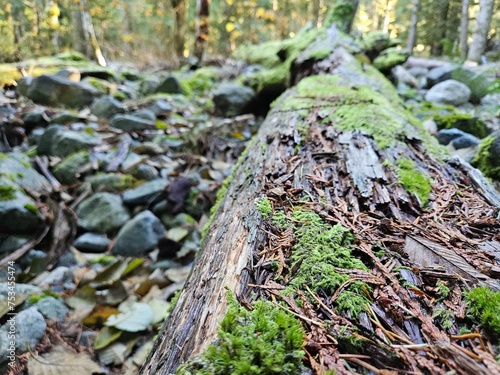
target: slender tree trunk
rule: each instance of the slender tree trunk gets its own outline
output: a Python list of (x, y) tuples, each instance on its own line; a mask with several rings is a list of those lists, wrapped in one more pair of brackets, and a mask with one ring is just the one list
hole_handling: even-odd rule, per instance
[(194, 52), (194, 56), (198, 58), (201, 63), (205, 50), (206, 45), (208, 41), (209, 35), (209, 16), (210, 0), (197, 0), (197, 11), (198, 15), (196, 25), (196, 30)]
[(385, 10), (385, 12), (383, 24), (383, 32), (385, 33), (389, 33), (389, 27), (391, 18), (391, 14), (393, 7), (393, 5), (392, 0), (387, 0)]
[(186, 4), (185, 0), (172, 0), (172, 6), (175, 13), (174, 39), (174, 45), (176, 53), (178, 58), (182, 58), (184, 55), (185, 44), (186, 22)]
[(88, 57), (94, 56), (99, 65), (106, 66), (106, 61), (99, 46), (93, 25), (91, 16), (88, 10), (88, 5), (87, 0), (78, 0), (77, 8), (74, 12), (73, 39), (74, 49), (82, 53)]
[(468, 9), (469, 11), (469, 0), (462, 0), (461, 22), (460, 29), (460, 35), (459, 48), (461, 57), (464, 59), (467, 57), (467, 46), (468, 30), (469, 14)]
[(321, 0), (312, 0), (311, 5), (312, 3), (312, 20), (316, 27), (321, 27), (322, 23), (321, 14)]
[(431, 47), (431, 54), (434, 56), (439, 56), (443, 54), (443, 39), (445, 38), (449, 7), (449, 0), (445, 0), (443, 4), (440, 7), (438, 13), (438, 21), (436, 24), (436, 37)]
[[(330, 29), (325, 44), (334, 49), (331, 55), (311, 68), (308, 49), (303, 54), (307, 64), (295, 66), (296, 79), (315, 72), (321, 74), (304, 78), (279, 99), (233, 170), (231, 181), (216, 211), (192, 271), (141, 372), (145, 375), (163, 375), (175, 373), (178, 366), (193, 356), (202, 353), (216, 338), (219, 324), (227, 308), (227, 289), (248, 307), (254, 299), (268, 297), (285, 302), (287, 308), (303, 319), (307, 337), (306, 351), (315, 351), (307, 356), (315, 373), (320, 374), (329, 369), (340, 375), (365, 372), (362, 367), (376, 374), (378, 369), (398, 373), (425, 373), (442, 374), (446, 372), (486, 374), (485, 363), (491, 363), (491, 372), (499, 369), (492, 355), (467, 357), (470, 368), (483, 368), (482, 372), (463, 368), (463, 361), (454, 361), (450, 337), (428, 312), (427, 299), (412, 297), (393, 271), (398, 258), (394, 253), (383, 260), (374, 255), (373, 250), (390, 248), (391, 252), (436, 250), (456, 261), (459, 241), (467, 241), (459, 249), (478, 248), (478, 237), (468, 239), (460, 231), (478, 217), (492, 225), (491, 233), (479, 238), (492, 238), (500, 200), (487, 183), (475, 187), (473, 177), (459, 160), (445, 164), (431, 150), (437, 146), (436, 140), (419, 127), (403, 107), (393, 87), (371, 67), (361, 68), (358, 61), (346, 51), (338, 37), (339, 33)], [(267, 198), (273, 210), (291, 218), (293, 210), (301, 207), (318, 212), (329, 224), (337, 223), (349, 229), (356, 237), (357, 260), (363, 258), (373, 267), (372, 272), (345, 270), (350, 280), (330, 292), (322, 287), (302, 298), (304, 309), (300, 309), (280, 292), (286, 287), (279, 283), (291, 283), (304, 259), (293, 262), (293, 251), (303, 232), (294, 234), (260, 213), (255, 202)], [(364, 279), (370, 280), (378, 291), (366, 302), (373, 315), (360, 319), (340, 313), (332, 303), (349, 283)], [(360, 344), (370, 346), (369, 355), (358, 361), (354, 355), (350, 368), (344, 363), (353, 352), (336, 344), (343, 330), (353, 325), (367, 340)], [(399, 170), (402, 165), (410, 166), (409, 174), (423, 177), (429, 189), (423, 198), (433, 200), (428, 206), (404, 186)], [(475, 277), (498, 287), (499, 283), (474, 270)], [(322, 315), (330, 323), (326, 329), (318, 321)], [(271, 263), (280, 264), (278, 271), (284, 281), (272, 269)], [(457, 212), (456, 208), (464, 206), (474, 212)], [(321, 274), (310, 278), (326, 279), (331, 275)], [(409, 346), (419, 348), (424, 347), (429, 350), (407, 350)], [(321, 243), (318, 248), (328, 248), (332, 243)], [(425, 246), (414, 243), (416, 235)], [(384, 333), (376, 313), (385, 324)], [(404, 343), (389, 346), (387, 342)], [(367, 287), (362, 294), (371, 294)]]
[(334, 4), (330, 9), (326, 17), (325, 22), (325, 26), (329, 26), (333, 24), (337, 26), (342, 32), (347, 33), (351, 31), (352, 26), (359, 4), (359, 0), (337, 0)]
[(420, 4), (420, 0), (413, 0), (412, 3), (411, 17), (410, 22), (408, 39), (407, 44), (407, 49), (409, 54), (411, 55), (413, 54), (413, 50), (415, 46), (417, 33), (418, 15)]
[(486, 48), (488, 32), (490, 27), (493, 12), (494, 8), (494, 0), (480, 0), (480, 7), (479, 12), (476, 19), (476, 23), (475, 30), (472, 37), (472, 42), (469, 48), (467, 58), (473, 61), (480, 62), (482, 54), (485, 52)]

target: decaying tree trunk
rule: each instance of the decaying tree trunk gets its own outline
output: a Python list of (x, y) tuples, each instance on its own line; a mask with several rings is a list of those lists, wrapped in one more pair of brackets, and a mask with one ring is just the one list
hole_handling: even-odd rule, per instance
[[(191, 356), (199, 354), (215, 340), (219, 324), (227, 308), (227, 288), (245, 305), (260, 297), (280, 298), (278, 280), (266, 264), (276, 260), (293, 279), (294, 268), (287, 261), (294, 241), (264, 218), (254, 202), (265, 196), (275, 209), (288, 214), (299, 205), (315, 211), (329, 224), (339, 223), (356, 235), (355, 252), (371, 268), (370, 272), (350, 270), (351, 280), (362, 280), (372, 286), (371, 305), (357, 320), (335, 309), (334, 296), (313, 293), (318, 302), (311, 298), (308, 305), (316, 307), (294, 312), (299, 316), (305, 316), (303, 323), (307, 331), (306, 360), (316, 374), (330, 368), (340, 375), (367, 369), (378, 374), (380, 369), (408, 372), (442, 374), (454, 370), (459, 374), (489, 374), (500, 369), (486, 346), (477, 345), (477, 335), (459, 338), (457, 327), (445, 329), (432, 316), (435, 303), (420, 280), (443, 279), (453, 294), (453, 302), (443, 302), (456, 316), (463, 317), (465, 308), (460, 298), (460, 284), (474, 285), (483, 284), (499, 289), (498, 280), (494, 279), (496, 269), (486, 251), (499, 245), (497, 213), (500, 206), (500, 197), (476, 171), (457, 159), (443, 160), (444, 155), (435, 142), (403, 107), (392, 86), (375, 70), (360, 63), (347, 52), (344, 41), (333, 28), (328, 31), (329, 45), (336, 46), (328, 58), (314, 62), (306, 58), (311, 51), (305, 50), (297, 61), (295, 81), (309, 73), (279, 99), (235, 167), (225, 195), (219, 204), (191, 274), (143, 369), (141, 374), (170, 374)], [(368, 337), (363, 355), (350, 353), (336, 341), (339, 328), (356, 326), (361, 336)], [(394, 266), (410, 265), (405, 274), (414, 286), (404, 285)], [(389, 254), (381, 259), (373, 254), (376, 248), (386, 250)], [(313, 325), (309, 323), (323, 319), (330, 321), (329, 325)], [(406, 180), (412, 176), (421, 176), (416, 184)], [(427, 184), (429, 191), (419, 189)]]

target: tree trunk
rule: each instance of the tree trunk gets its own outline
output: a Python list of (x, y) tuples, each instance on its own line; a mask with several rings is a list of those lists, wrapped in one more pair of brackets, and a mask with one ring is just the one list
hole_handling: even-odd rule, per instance
[(209, 12), (210, 0), (197, 0), (197, 13), (198, 15), (196, 25), (195, 43), (194, 50), (194, 56), (197, 57), (200, 62), (202, 61), (206, 45), (208, 41), (209, 35)]
[(443, 40), (446, 35), (446, 28), (448, 16), (449, 6), (449, 0), (444, 0), (439, 6), (437, 17), (438, 17), (438, 21), (436, 25), (436, 38), (433, 43), (431, 47), (431, 55), (436, 56), (441, 56), (443, 53)]
[(175, 50), (178, 58), (182, 58), (184, 55), (185, 44), (186, 22), (186, 5), (185, 0), (172, 0), (172, 6), (175, 12), (174, 41)]
[(74, 49), (82, 53), (88, 57), (94, 56), (99, 65), (106, 66), (106, 61), (103, 55), (96, 37), (91, 16), (88, 10), (87, 0), (78, 0), (77, 9), (74, 11), (73, 16), (74, 21), (73, 38)]
[(472, 61), (481, 62), (481, 55), (485, 52), (486, 48), (487, 38), (491, 22), (494, 6), (494, 0), (480, 0), (480, 7), (479, 12), (476, 19), (476, 23), (475, 30), (472, 37), (472, 42), (470, 46), (467, 58)]
[[(413, 53), (413, 50), (415, 46), (417, 33), (418, 15), (420, 4), (420, 0), (413, 0), (412, 3), (411, 16), (409, 30), (407, 45), (407, 50), (410, 55), (414, 54)], [(469, 0), (465, 0), (463, 1), (467, 1)]]
[[(146, 374), (170, 374), (191, 357), (202, 353), (216, 338), (219, 324), (227, 308), (227, 288), (246, 306), (259, 297), (282, 301), (301, 319), (307, 332), (306, 358), (316, 374), (332, 368), (338, 374), (361, 373), (367, 369), (376, 374), (380, 369), (405, 372), (443, 374), (448, 370), (463, 374), (463, 362), (453, 359), (459, 354), (468, 358), (466, 373), (487, 374), (485, 363), (494, 371), (500, 370), (493, 356), (486, 352), (470, 357), (450, 342), (449, 334), (437, 324), (426, 302), (425, 293), (416, 296), (418, 281), (408, 287), (392, 269), (405, 261), (398, 253), (426, 254), (433, 251), (463, 266), (458, 271), (450, 266), (433, 270), (446, 280), (464, 278), (498, 288), (498, 282), (469, 268), (468, 263), (485, 270), (492, 264), (478, 248), (493, 239), (500, 198), (486, 181), (458, 160), (440, 161), (444, 154), (435, 141), (404, 108), (393, 87), (371, 66), (364, 66), (345, 50), (336, 30), (331, 28), (324, 43), (334, 48), (330, 56), (311, 65), (307, 49), (297, 61), (295, 81), (306, 74), (316, 74), (304, 78), (280, 97), (233, 170), (226, 192), (219, 202), (191, 274), (141, 373)], [(371, 271), (338, 269), (350, 275), (334, 294), (321, 287), (307, 294), (313, 283), (305, 285), (301, 308), (280, 292), (282, 279), (292, 282), (305, 263), (291, 261), (301, 234), (279, 228), (255, 203), (265, 197), (271, 203), (273, 214), (280, 211), (290, 219), (293, 212), (300, 207), (317, 212), (327, 225), (339, 224), (351, 231), (357, 239), (352, 251)], [(372, 286), (364, 311), (357, 320), (334, 302), (355, 280), (364, 280)], [(368, 355), (361, 355), (341, 343), (346, 329), (368, 338), (360, 344)], [(391, 255), (382, 259), (374, 255), (376, 249), (385, 249)], [(406, 181), (412, 176), (420, 176), (417, 183)], [(421, 275), (431, 265), (421, 265)], [(278, 264), (278, 271), (272, 271), (272, 263)], [(328, 320), (327, 324), (317, 323), (321, 318)], [(456, 293), (456, 284), (449, 283)]]
[(461, 58), (465, 59), (467, 55), (467, 44), (468, 32), (469, 10), (469, 0), (462, 0), (461, 22), (460, 29), (460, 36), (459, 47)]

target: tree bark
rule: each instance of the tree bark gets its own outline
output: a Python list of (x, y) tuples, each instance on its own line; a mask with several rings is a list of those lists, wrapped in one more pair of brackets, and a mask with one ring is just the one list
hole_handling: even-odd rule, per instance
[(202, 61), (206, 45), (208, 41), (209, 35), (209, 14), (210, 0), (197, 0), (197, 15), (195, 41), (194, 52), (194, 56), (197, 57), (200, 62)]
[(74, 49), (82, 53), (88, 57), (94, 57), (100, 66), (106, 66), (106, 62), (99, 45), (94, 29), (91, 16), (88, 10), (87, 0), (79, 0), (76, 9), (73, 14), (74, 23), (73, 39)]
[(174, 44), (176, 53), (178, 58), (182, 58), (184, 55), (185, 42), (186, 24), (186, 5), (185, 0), (172, 0), (172, 6), (175, 13), (175, 19)]
[[(190, 276), (141, 373), (146, 374), (171, 374), (190, 357), (200, 354), (215, 340), (219, 324), (227, 308), (226, 289), (231, 290), (243, 304), (263, 296), (279, 298), (270, 272), (263, 261), (283, 236), (264, 218), (255, 205), (257, 198), (268, 197), (275, 209), (290, 210), (299, 205), (315, 210), (327, 221), (348, 227), (356, 237), (359, 256), (373, 261), (372, 282), (380, 286), (372, 298), (372, 312), (403, 336), (406, 344), (391, 346), (392, 355), (383, 354), (385, 344), (368, 344), (375, 359), (352, 357), (349, 363), (361, 373), (363, 368), (443, 374), (461, 367), (452, 360), (457, 351), (446, 332), (436, 326), (433, 318), (426, 311), (424, 300), (408, 296), (409, 292), (390, 271), (398, 258), (394, 256), (382, 261), (372, 253), (376, 246), (416, 252), (435, 247), (444, 253), (453, 252), (478, 267), (488, 265), (484, 257), (474, 253), (485, 238), (491, 239), (500, 198), (487, 182), (458, 160), (440, 161), (442, 154), (435, 141), (404, 109), (392, 86), (370, 66), (365, 67), (347, 52), (335, 29), (329, 29), (326, 44), (334, 48), (330, 56), (312, 66), (305, 50), (294, 68), (296, 85), (281, 96), (234, 168), (224, 198), (220, 201)], [(331, 296), (326, 296), (316, 315), (305, 321), (310, 346), (317, 354), (308, 356), (310, 365), (317, 373), (329, 368), (340, 374), (351, 373), (345, 362), (348, 355), (340, 350), (333, 341), (337, 339), (309, 322), (329, 310), (332, 327), (352, 324), (358, 327), (369, 326), (374, 335), (376, 330), (365, 313), (365, 323), (336, 314), (326, 305)], [(403, 186), (396, 167), (402, 158), (413, 161), (415, 172), (432, 178), (429, 206)], [(465, 267), (468, 277), (497, 288), (498, 282)], [(495, 357), (487, 356), (470, 360), (474, 373), (487, 374), (482, 363)], [(389, 300), (392, 316), (410, 314), (411, 320), (393, 320), (383, 312)], [(483, 233), (471, 231), (468, 239), (462, 233), (464, 226), (470, 229), (483, 220)], [(410, 349), (425, 344), (427, 351)], [(457, 212), (456, 207), (467, 207), (468, 212)], [(348, 116), (354, 116), (357, 120), (350, 124)]]
[[(407, 50), (410, 55), (414, 54), (413, 53), (413, 50), (415, 46), (417, 33), (418, 15), (420, 4), (420, 0), (413, 0), (412, 3), (411, 16), (409, 30), (407, 45)], [(467, 1), (469, 0), (465, 0), (463, 1)]]
[(467, 44), (468, 33), (469, 11), (469, 0), (462, 0), (461, 23), (460, 27), (460, 31), (459, 48), (461, 57), (464, 59), (467, 57), (467, 48), (468, 42)]
[(481, 62), (481, 55), (485, 52), (486, 48), (488, 32), (490, 27), (494, 6), (494, 0), (480, 0), (480, 7), (479, 12), (476, 19), (476, 23), (475, 30), (472, 37), (472, 42), (470, 46), (467, 58), (472, 61)]
[(449, 6), (449, 0), (442, 0), (444, 1), (439, 3), (439, 8), (437, 12), (438, 20), (436, 24), (436, 38), (433, 43), (431, 47), (431, 55), (436, 56), (441, 56), (443, 53), (443, 40), (446, 35), (446, 28), (448, 16)]

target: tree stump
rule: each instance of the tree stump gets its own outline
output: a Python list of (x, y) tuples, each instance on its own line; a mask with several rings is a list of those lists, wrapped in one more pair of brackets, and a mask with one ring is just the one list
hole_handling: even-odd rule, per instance
[[(490, 254), (500, 248), (498, 212), (500, 205), (500, 196), (478, 172), (458, 159), (448, 159), (445, 152), (404, 107), (391, 84), (370, 66), (365, 66), (348, 53), (342, 38), (333, 29), (328, 31), (330, 54), (322, 60), (303, 58), (294, 67), (297, 84), (280, 97), (241, 157), (225, 185), (192, 272), (143, 369), (142, 374), (171, 374), (190, 357), (200, 354), (216, 339), (219, 324), (227, 309), (227, 289), (233, 292), (241, 303), (247, 305), (257, 298), (285, 301), (289, 309), (302, 319), (306, 331), (305, 360), (315, 373), (334, 368), (338, 375), (366, 369), (378, 374), (381, 370), (441, 374), (454, 370), (461, 374), (491, 374), (500, 371), (493, 352), (480, 342), (480, 334), (459, 335), (456, 319), (465, 319), (465, 308), (460, 287), (483, 285), (499, 290), (498, 269)], [(348, 280), (333, 293), (306, 284), (298, 294), (304, 303), (299, 307), (281, 291), (290, 284), (303, 265), (294, 258), (300, 233), (278, 225), (271, 217), (280, 211), (292, 225), (296, 208), (311, 210), (321, 217), (325, 226), (341, 225), (355, 236), (350, 255), (365, 265), (358, 269), (334, 268), (338, 273), (348, 275)], [(358, 297), (368, 301), (360, 314), (351, 313), (337, 304), (339, 296), (355, 282), (365, 283), (367, 295)], [(341, 338), (346, 329), (361, 340), (362, 351), (354, 350)], [(270, 202), (271, 212), (259, 208), (258, 202)], [(435, 314), (447, 310), (449, 325)], [(438, 290), (443, 284), (450, 292), (447, 298)], [(383, 249), (385, 255), (375, 254)]]

